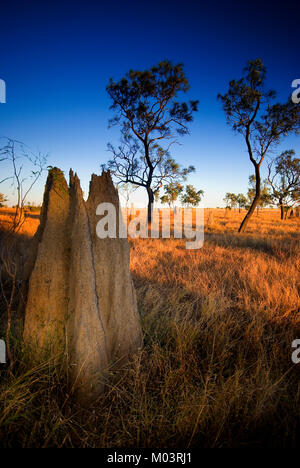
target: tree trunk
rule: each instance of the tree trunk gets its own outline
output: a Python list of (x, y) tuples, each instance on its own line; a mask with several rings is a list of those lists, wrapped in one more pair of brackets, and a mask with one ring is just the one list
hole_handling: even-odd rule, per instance
[(291, 212), (292, 214), (292, 207), (287, 207), (286, 210), (285, 216), (285, 220), (288, 219), (288, 218), (290, 214)]
[(249, 221), (257, 206), (260, 198), (261, 192), (261, 184), (260, 169), (258, 165), (256, 163), (255, 167), (256, 185), (256, 193), (252, 203), (247, 213), (242, 222), (238, 231), (239, 233), (244, 232), (247, 226)]
[(151, 226), (153, 209), (154, 199), (154, 195), (152, 190), (151, 187), (147, 187), (148, 199), (148, 206), (147, 215), (148, 227)]
[(282, 221), (284, 218), (284, 207), (280, 201), (281, 218)]

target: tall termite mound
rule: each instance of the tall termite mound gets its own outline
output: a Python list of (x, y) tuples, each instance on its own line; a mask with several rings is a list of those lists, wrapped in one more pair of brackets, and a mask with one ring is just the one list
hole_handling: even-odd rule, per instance
[(127, 238), (99, 238), (95, 230), (99, 218), (96, 214), (97, 205), (108, 202), (114, 206), (117, 216), (117, 224), (123, 220), (119, 218), (119, 199), (109, 173), (104, 172), (101, 176), (92, 175), (88, 202), (84, 201), (79, 179), (70, 170), (70, 182), (68, 186), (61, 171), (55, 168), (50, 171), (46, 185), (40, 227), (33, 242), (33, 251), (29, 274), (29, 286), (25, 313), (24, 336), (25, 343), (38, 349), (39, 355), (50, 352), (52, 357), (67, 351), (70, 374), (80, 400), (85, 403), (90, 401), (102, 392), (111, 369), (125, 362), (128, 357), (141, 346), (142, 339), (135, 294), (129, 268), (129, 247)]

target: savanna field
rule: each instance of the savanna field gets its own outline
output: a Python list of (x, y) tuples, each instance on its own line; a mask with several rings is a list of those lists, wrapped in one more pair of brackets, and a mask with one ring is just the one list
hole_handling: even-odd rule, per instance
[[(163, 448), (216, 447), (295, 447), (300, 440), (300, 365), (292, 364), (292, 341), (300, 337), (300, 217), (281, 221), (278, 210), (261, 210), (253, 216), (245, 234), (238, 234), (237, 230), (245, 212), (236, 210), (226, 213), (224, 209), (206, 209), (205, 214), (205, 241), (202, 250), (185, 250), (185, 239), (131, 239), (131, 270), (136, 290), (143, 329), (144, 347), (129, 365), (120, 370), (105, 394), (91, 407), (83, 409), (75, 404), (70, 386), (63, 370), (67, 356), (58, 356), (56, 362), (50, 361), (34, 367), (18, 344), (17, 338), (13, 338), (14, 362), (10, 369), (2, 365), (0, 369), (0, 441), (2, 447), (140, 447)], [(13, 322), (20, 323), (17, 311), (23, 269), (31, 239), (39, 224), (38, 214), (32, 213), (27, 217), (20, 233), (10, 240), (10, 254), (15, 261), (17, 274), (14, 280), (2, 274), (2, 297), (0, 305), (0, 338), (5, 335), (7, 318), (5, 297), (9, 297), (12, 287), (16, 290), (12, 305)], [(3, 243), (6, 239), (12, 213), (5, 208), (0, 213)]]

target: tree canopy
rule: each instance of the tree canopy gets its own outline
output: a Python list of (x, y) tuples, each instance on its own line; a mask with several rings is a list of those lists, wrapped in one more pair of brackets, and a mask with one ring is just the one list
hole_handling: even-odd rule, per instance
[(237, 205), (237, 195), (233, 193), (229, 192), (228, 191), (225, 195), (224, 199), (223, 199), (226, 205), (226, 207), (235, 208)]
[(199, 190), (197, 191), (195, 187), (190, 184), (185, 187), (185, 191), (181, 196), (181, 201), (183, 205), (191, 206), (195, 207), (199, 205), (204, 194), (204, 190)]
[(168, 204), (170, 207), (173, 206), (181, 192), (183, 191), (183, 185), (178, 182), (173, 182), (164, 186), (164, 190), (165, 194), (160, 197), (161, 204)]

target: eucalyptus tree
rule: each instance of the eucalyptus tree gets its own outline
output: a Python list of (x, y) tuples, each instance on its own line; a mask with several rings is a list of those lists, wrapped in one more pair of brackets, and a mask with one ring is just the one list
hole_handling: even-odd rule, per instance
[(248, 211), (239, 228), (239, 232), (244, 231), (255, 209), (259, 203), (261, 195), (261, 166), (268, 153), (277, 145), (279, 144), (283, 137), (293, 133), (299, 133), (300, 123), (300, 106), (294, 103), (290, 99), (285, 103), (273, 103), (276, 96), (275, 91), (267, 89), (265, 85), (266, 79), (266, 69), (261, 59), (250, 60), (244, 70), (243, 76), (239, 79), (230, 81), (228, 91), (223, 95), (219, 94), (218, 97), (221, 100), (227, 121), (234, 131), (242, 135), (245, 142), (249, 158), (254, 167), (255, 183), (255, 193), (251, 204)]
[(152, 208), (155, 195), (164, 184), (177, 183), (186, 180), (187, 175), (195, 170), (193, 166), (182, 168), (171, 155), (170, 150), (171, 146), (177, 142), (178, 137), (189, 133), (188, 125), (193, 119), (193, 114), (197, 111), (198, 101), (194, 100), (179, 102), (178, 94), (186, 93), (189, 89), (189, 84), (184, 72), (182, 63), (174, 65), (167, 60), (161, 62), (147, 70), (141, 71), (130, 70), (122, 79), (116, 82), (111, 78), (106, 90), (112, 100), (111, 109), (115, 110), (115, 115), (109, 122), (110, 126), (118, 124), (121, 128), (121, 143), (116, 147), (109, 143), (108, 148), (112, 155), (106, 166), (119, 182), (129, 183), (146, 189), (148, 197), (148, 222), (151, 223), (152, 217)]

